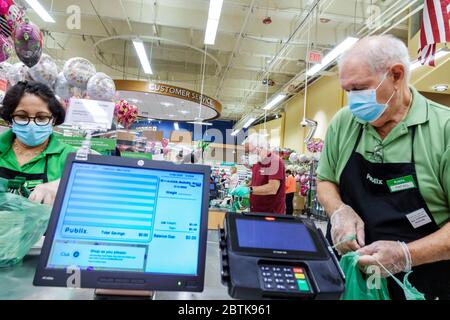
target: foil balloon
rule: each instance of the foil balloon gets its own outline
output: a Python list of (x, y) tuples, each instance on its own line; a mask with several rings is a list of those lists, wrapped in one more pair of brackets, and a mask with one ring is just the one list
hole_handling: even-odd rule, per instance
[(8, 60), (13, 53), (13, 45), (9, 38), (5, 37), (4, 35), (0, 35), (0, 62), (4, 62), (4, 61)]
[(298, 155), (296, 153), (292, 153), (289, 157), (289, 161), (292, 163), (296, 163), (298, 159)]
[(96, 74), (90, 78), (87, 84), (87, 93), (90, 98), (94, 100), (112, 101), (115, 95), (116, 91), (115, 84), (111, 77), (101, 72)]
[(5, 61), (5, 62), (0, 63), (0, 78), (6, 80), (8, 79), (8, 76), (9, 72), (13, 66), (9, 63)]
[(116, 104), (115, 109), (114, 115), (116, 119), (117, 122), (122, 125), (126, 128), (129, 129), (132, 124), (136, 121), (138, 114), (138, 108), (135, 106), (131, 105), (125, 100), (121, 100)]
[(19, 59), (27, 66), (31, 68), (37, 64), (40, 60), (42, 55), (43, 39), (42, 34), (39, 28), (35, 25), (28, 21), (21, 23), (15, 28), (13, 37), (16, 53)]
[(0, 15), (4, 16), (8, 15), (9, 12), (9, 8), (14, 4), (13, 0), (0, 0)]
[(57, 75), (54, 86), (54, 90), (55, 94), (59, 96), (62, 100), (67, 100), (74, 96), (75, 92), (73, 87), (69, 85), (63, 73), (62, 72)]
[(70, 85), (86, 90), (89, 81), (96, 73), (96, 68), (91, 62), (83, 58), (77, 57), (69, 60), (65, 63), (63, 71), (65, 77)]
[(12, 87), (15, 85), (19, 82), (24, 81), (28, 79), (28, 72), (29, 68), (22, 63), (21, 64), (20, 62), (13, 65), (12, 66), (9, 70), (8, 74), (7, 75), (7, 79)]
[(8, 26), (13, 29), (17, 27), (21, 22), (22, 24), (25, 14), (22, 8), (16, 5), (11, 0), (11, 4), (8, 8), (8, 10), (5, 16), (7, 21)]
[(33, 80), (47, 85), (52, 88), (58, 76), (58, 70), (57, 66), (51, 57), (45, 54), (43, 54), (38, 64), (37, 64), (29, 70), (29, 74)]
[(161, 141), (161, 143), (164, 149), (165, 148), (169, 145), (169, 140), (165, 138)]

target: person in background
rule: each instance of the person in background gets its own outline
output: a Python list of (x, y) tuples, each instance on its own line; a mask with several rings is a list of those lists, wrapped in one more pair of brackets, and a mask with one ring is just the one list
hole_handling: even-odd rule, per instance
[(394, 300), (405, 300), (404, 292), (389, 275), (399, 273), (399, 279), (412, 270), (408, 281), (429, 299), (450, 299), (450, 109), (427, 99), (410, 85), (410, 59), (407, 47), (401, 40), (389, 35), (365, 37), (341, 57), (339, 65), (341, 87), (348, 93), (349, 106), (340, 110), (330, 123), (318, 169), (318, 194), (320, 202), (330, 216), (331, 224), (327, 236), (337, 247), (339, 254), (355, 251), (360, 255), (358, 263), (362, 270), (377, 268), (383, 277), (387, 277), (390, 297)]
[(13, 127), (0, 136), (0, 178), (11, 180), (17, 178), (25, 178), (26, 182), (25, 186), (32, 191), (29, 200), (37, 202), (52, 205), (55, 199), (67, 156), (71, 152), (75, 152), (74, 148), (58, 141), (53, 132), (53, 127), (62, 124), (65, 118), (65, 112), (62, 106), (50, 88), (44, 84), (35, 82), (20, 82), (7, 92), (3, 101), (3, 106), (0, 110), (0, 116)]
[(250, 198), (251, 212), (279, 214), (285, 214), (286, 210), (285, 191), (285, 168), (284, 161), (275, 154), (270, 151), (270, 146), (265, 136), (260, 134), (254, 133), (249, 136), (244, 142), (245, 150), (249, 155), (249, 162), (252, 172), (252, 179), (250, 187), (244, 186), (240, 186), (231, 191), (231, 195), (241, 197), (245, 196), (250, 194)]
[(294, 176), (293, 175), (291, 170), (286, 170), (286, 182), (285, 186), (286, 190), (286, 214), (289, 215), (293, 215), (294, 211), (293, 201), (296, 190), (296, 181)]
[(231, 167), (230, 172), (231, 172), (231, 176), (229, 178), (229, 187), (231, 191), (239, 186), (239, 176), (237, 172), (237, 168), (235, 167)]

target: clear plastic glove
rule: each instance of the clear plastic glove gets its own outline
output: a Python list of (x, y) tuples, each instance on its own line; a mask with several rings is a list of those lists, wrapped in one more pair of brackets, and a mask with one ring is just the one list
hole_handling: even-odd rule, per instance
[(53, 182), (42, 184), (37, 186), (31, 194), (28, 200), (38, 203), (45, 204), (51, 206), (52, 206), (55, 200), (59, 185), (60, 181), (61, 180), (58, 180)]
[(370, 266), (376, 266), (380, 268), (380, 274), (383, 278), (402, 272), (407, 272), (411, 271), (411, 256), (406, 243), (397, 241), (379, 241), (357, 251), (357, 253), (361, 256), (358, 261), (358, 265), (363, 272)]
[(248, 196), (250, 193), (250, 188), (248, 187), (243, 186), (239, 186), (232, 190), (230, 194), (233, 196), (242, 197)]
[[(336, 250), (341, 256), (351, 251), (355, 251), (361, 249), (365, 244), (365, 240), (364, 223), (355, 211), (349, 205), (343, 205), (332, 214), (330, 223), (332, 227), (331, 232), (332, 240)], [(356, 240), (348, 240), (356, 237)]]

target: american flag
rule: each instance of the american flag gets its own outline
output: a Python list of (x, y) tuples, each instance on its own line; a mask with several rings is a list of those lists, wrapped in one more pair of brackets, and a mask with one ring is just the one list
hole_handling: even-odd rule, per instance
[(423, 18), (420, 35), (420, 42), (419, 55), (418, 59), (421, 63), (423, 65), (427, 63), (431, 66), (435, 66), (435, 62), (436, 44), (450, 42), (450, 0), (425, 0), (423, 12)]

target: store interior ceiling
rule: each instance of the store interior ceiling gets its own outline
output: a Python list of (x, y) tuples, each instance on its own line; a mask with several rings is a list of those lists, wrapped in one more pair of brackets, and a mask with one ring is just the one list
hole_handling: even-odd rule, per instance
[[(274, 94), (284, 91), (291, 94), (301, 91), (305, 77), (308, 42), (315, 49), (320, 50), (324, 55), (349, 36), (362, 37), (369, 34), (388, 32), (408, 42), (408, 15), (424, 1), (318, 0), (224, 0), (217, 36), (214, 45), (204, 46), (204, 36), (208, 18), (209, 0), (39, 0), (57, 22), (46, 23), (30, 9), (29, 15), (43, 30), (45, 51), (62, 65), (64, 61), (75, 56), (85, 57), (95, 63), (98, 71), (105, 72), (115, 79), (146, 80), (175, 85), (200, 92), (219, 100), (223, 106), (221, 119), (237, 121), (254, 110), (261, 109)], [(131, 41), (138, 36), (142, 40), (149, 55), (153, 71), (152, 75), (145, 75)], [(379, 24), (370, 30), (367, 26), (367, 17), (377, 14)], [(78, 26), (75, 14), (80, 8), (81, 22)], [(318, 76), (331, 76), (334, 72), (322, 71)]]

